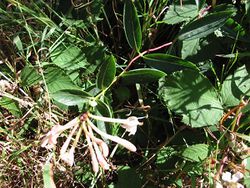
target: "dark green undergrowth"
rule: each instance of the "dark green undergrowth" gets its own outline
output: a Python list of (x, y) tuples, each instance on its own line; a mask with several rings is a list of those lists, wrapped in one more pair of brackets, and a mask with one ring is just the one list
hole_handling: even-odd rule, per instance
[(18, 0), (2, 0), (0, 4), (0, 162), (0, 187), (120, 187), (250, 187), (250, 150), (248, 146), (250, 141), (250, 107), (249, 103), (250, 89), (250, 1), (161, 0), (115, 0), (111, 1), (55, 0), (22, 1)]

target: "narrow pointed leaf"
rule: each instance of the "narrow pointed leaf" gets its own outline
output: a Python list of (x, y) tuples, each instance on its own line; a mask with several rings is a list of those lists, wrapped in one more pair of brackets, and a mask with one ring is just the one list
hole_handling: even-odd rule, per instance
[(147, 65), (148, 65), (159, 70), (169, 73), (180, 70), (184, 68), (188, 68), (196, 70), (198, 70), (198, 69), (194, 63), (187, 61), (175, 56), (167, 54), (157, 53), (152, 53), (154, 54), (150, 54), (143, 56), (143, 58)]
[(111, 84), (115, 77), (116, 71), (116, 61), (114, 57), (113, 56), (109, 56), (106, 60), (102, 65), (99, 71), (97, 78), (97, 85), (99, 89), (104, 89), (108, 87)]
[(142, 69), (138, 69), (132, 70), (127, 72), (122, 75), (122, 83), (127, 84), (144, 83), (148, 83), (152, 82), (157, 81), (162, 77), (166, 75), (167, 74), (161, 71), (156, 69), (144, 68), (140, 68)]
[(142, 38), (142, 34), (139, 20), (136, 8), (132, 1), (130, 0), (126, 0), (125, 2), (123, 16), (123, 21), (125, 33), (126, 38), (131, 48), (132, 48), (139, 52), (141, 48)]
[(180, 31), (178, 39), (181, 40), (190, 40), (204, 37), (212, 33), (216, 30), (223, 26), (226, 22), (229, 17), (233, 14), (233, 11), (224, 11), (220, 12), (212, 13), (202, 18), (196, 20), (184, 26), (184, 28)]

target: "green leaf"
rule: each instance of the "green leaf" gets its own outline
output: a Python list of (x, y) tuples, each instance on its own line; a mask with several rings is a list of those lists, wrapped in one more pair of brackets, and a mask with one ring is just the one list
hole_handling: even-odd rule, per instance
[(75, 85), (70, 78), (63, 70), (56, 66), (49, 66), (45, 68), (44, 73), (45, 78), (48, 88), (49, 92), (52, 93), (53, 93), (60, 90), (67, 89), (76, 89), (80, 90), (81, 88)]
[(182, 5), (179, 4), (179, 1), (169, 6), (169, 8), (165, 16), (162, 21), (163, 23), (170, 24), (177, 24), (185, 21), (189, 21), (198, 16), (199, 12), (196, 3), (195, 5), (195, 1), (187, 1), (189, 2), (184, 1)]
[(145, 68), (140, 68), (142, 69), (138, 69), (132, 70), (127, 72), (122, 75), (122, 80), (121, 78), (122, 83), (127, 84), (144, 83), (148, 83), (157, 81), (162, 77), (166, 75), (165, 73), (159, 70), (155, 69)]
[(209, 14), (188, 24), (184, 26), (184, 28), (180, 31), (178, 39), (181, 40), (190, 40), (204, 37), (212, 33), (216, 30), (223, 26), (226, 22), (229, 17), (233, 14), (233, 11), (221, 11), (223, 12), (218, 12)]
[(11, 99), (6, 97), (0, 97), (0, 106), (3, 108), (7, 109), (10, 113), (16, 117), (20, 117), (21, 116), (21, 112), (19, 107), (17, 103)]
[(21, 74), (21, 84), (24, 86), (31, 86), (36, 84), (40, 81), (42, 80), (42, 76), (38, 74), (35, 68), (31, 65), (27, 65), (22, 69)]
[(86, 66), (87, 61), (84, 54), (82, 50), (76, 46), (72, 44), (70, 45), (64, 44), (62, 44), (58, 47), (53, 51), (52, 51), (50, 56), (54, 64), (65, 70), (75, 70), (80, 68), (84, 68), (85, 64)]
[(97, 106), (96, 107), (99, 113), (103, 116), (108, 117), (112, 117), (112, 113), (113, 114), (110, 107), (104, 102), (100, 100), (95, 101), (97, 102)]
[(13, 40), (13, 42), (16, 46), (19, 52), (24, 52), (23, 49), (22, 41), (21, 40), (19, 36), (17, 35)]
[(91, 96), (87, 93), (83, 91), (74, 89), (66, 89), (64, 90), (60, 90), (55, 92), (51, 94), (51, 97), (58, 102), (67, 106), (80, 106), (87, 102)]
[(233, 75), (229, 75), (224, 81), (222, 85), (221, 94), (223, 102), (225, 106), (235, 106), (239, 104), (241, 97), (245, 95), (249, 96), (250, 94), (250, 76), (247, 70), (245, 64), (237, 69)]
[(138, 53), (140, 51), (141, 47), (142, 39), (142, 35), (141, 28), (137, 12), (136, 8), (132, 0), (125, 0), (125, 2), (123, 14), (123, 22), (125, 33), (126, 38), (131, 48), (135, 49)]
[(115, 185), (114, 187), (117, 188), (121, 188), (136, 187), (140, 187), (142, 186), (142, 182), (139, 176), (136, 172), (136, 170), (127, 166), (123, 166), (125, 167), (121, 167), (118, 171), (118, 181)]
[(181, 155), (183, 155), (181, 156), (187, 160), (194, 162), (199, 162), (207, 158), (209, 150), (208, 147), (208, 145), (204, 144), (197, 144), (190, 146), (184, 149), (184, 150)]
[(173, 155), (177, 153), (175, 149), (171, 147), (165, 147), (163, 148), (159, 151), (157, 155), (156, 162), (157, 166), (163, 165), (165, 163), (169, 160), (170, 160), (170, 159)]
[(116, 59), (112, 55), (108, 57), (107, 57), (105, 61), (100, 68), (99, 72), (97, 76), (97, 85), (99, 89), (104, 89), (108, 87), (111, 84), (115, 77), (116, 71)]
[(250, 22), (249, 18), (250, 20), (250, 0), (246, 0), (245, 3), (245, 5), (246, 15), (248, 19), (247, 18), (248, 22)]
[(43, 167), (43, 176), (44, 188), (56, 188), (53, 178), (52, 164), (46, 163)]
[(244, 113), (249, 112), (250, 110), (250, 103), (247, 104), (247, 105), (242, 108), (241, 112)]
[(189, 56), (193, 56), (191, 55), (197, 54), (197, 53), (200, 49), (200, 40), (198, 37), (197, 39), (189, 40), (184, 40), (182, 44), (182, 47), (181, 51), (182, 57), (184, 59), (188, 57)]
[(164, 102), (169, 109), (183, 116), (182, 121), (186, 124), (190, 125), (193, 127), (201, 127), (205, 126), (214, 125), (218, 123), (223, 114), (223, 109), (218, 95), (214, 88), (207, 78), (195, 71), (189, 70), (185, 70), (176, 72), (171, 75), (165, 77), (159, 80), (159, 89), (158, 93), (160, 97)]
[(175, 71), (180, 70), (184, 68), (188, 68), (196, 70), (198, 70), (198, 69), (194, 63), (187, 61), (175, 56), (167, 54), (157, 53), (152, 53), (154, 54), (150, 54), (143, 56), (143, 58), (147, 65), (148, 65), (154, 68), (158, 69), (167, 73), (170, 73)]

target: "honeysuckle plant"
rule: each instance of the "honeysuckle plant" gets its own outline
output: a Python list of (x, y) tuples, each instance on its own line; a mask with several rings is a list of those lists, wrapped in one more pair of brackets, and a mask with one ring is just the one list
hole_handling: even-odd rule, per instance
[[(110, 165), (108, 160), (109, 152), (109, 148), (106, 142), (100, 138), (95, 135), (97, 134), (103, 138), (108, 139), (124, 147), (130, 151), (135, 152), (137, 147), (129, 141), (123, 138), (105, 133), (99, 129), (97, 127), (93, 122), (96, 121), (100, 121), (116, 123), (120, 124), (130, 135), (134, 135), (136, 133), (138, 125), (142, 125), (142, 121), (141, 123), (136, 116), (131, 116), (126, 119), (119, 119), (100, 116), (94, 115), (88, 112), (87, 112), (78, 117), (75, 118), (66, 124), (62, 126), (63, 125), (55, 125), (45, 136), (42, 141), (41, 146), (50, 149), (56, 147), (57, 142), (57, 138), (61, 135), (61, 133), (67, 130), (70, 130), (66, 140), (60, 150), (60, 159), (70, 166), (73, 166), (74, 162), (74, 155), (75, 149), (83, 131), (86, 140), (92, 163), (92, 168), (95, 173), (99, 172), (99, 167), (105, 170), (109, 169)], [(74, 140), (72, 145), (70, 146), (71, 140)], [(75, 139), (72, 137), (76, 134)]]

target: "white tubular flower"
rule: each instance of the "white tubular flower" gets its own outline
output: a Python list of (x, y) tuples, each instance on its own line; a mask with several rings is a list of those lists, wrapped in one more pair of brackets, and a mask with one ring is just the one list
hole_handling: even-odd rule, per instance
[(98, 116), (88, 113), (88, 116), (91, 118), (102, 121), (106, 122), (119, 123), (120, 123), (123, 128), (126, 129), (127, 132), (129, 132), (129, 135), (134, 135), (136, 132), (137, 131), (137, 127), (138, 125), (142, 125), (143, 123), (138, 121), (138, 118), (134, 116), (129, 117), (126, 119), (120, 119), (110, 118), (106, 117)]
[(99, 146), (101, 150), (104, 157), (107, 157), (109, 154), (109, 149), (107, 144), (102, 140), (96, 137), (92, 134), (93, 135), (89, 134), (89, 136), (93, 142), (97, 143)]
[(78, 124), (78, 117), (76, 117), (76, 118), (72, 120), (63, 126), (59, 125), (55, 125), (46, 135), (43, 139), (41, 145), (43, 147), (45, 147), (49, 149), (53, 148), (56, 144), (57, 143), (57, 139), (62, 132), (66, 130), (71, 128), (77, 124)]
[(89, 135), (89, 134), (86, 128), (86, 124), (85, 121), (84, 121), (81, 126), (85, 134), (88, 145), (89, 150), (90, 152), (91, 158), (92, 168), (95, 173), (98, 173), (99, 169), (98, 161), (95, 153), (93, 147), (93, 143), (92, 143), (90, 138)]
[(77, 123), (70, 133), (67, 138), (67, 140), (66, 140), (61, 148), (60, 153), (61, 156), (65, 154), (63, 153), (66, 153), (68, 147), (73, 135), (74, 135), (75, 132), (78, 127), (78, 125)]
[(69, 151), (64, 153), (61, 155), (60, 156), (61, 159), (70, 166), (73, 166), (74, 162), (74, 148), (72, 147)]
[(228, 186), (232, 186), (238, 188), (243, 188), (245, 187), (241, 184), (237, 182), (245, 176), (240, 172), (236, 172), (236, 173), (232, 175), (230, 172), (223, 172), (222, 177), (222, 179), (224, 183), (224, 185)]
[(93, 130), (100, 135), (104, 137), (121, 145), (129, 150), (134, 152), (136, 151), (136, 147), (130, 142), (117, 136), (115, 136), (109, 135), (105, 133), (100, 130), (88, 119), (86, 120), (88, 124), (89, 125), (90, 125)]
[(139, 122), (137, 117), (133, 116), (130, 117), (125, 120), (128, 122), (121, 124), (122, 128), (126, 129), (127, 132), (129, 132), (129, 135), (133, 135), (135, 134), (137, 130), (137, 126), (140, 125), (142, 125), (142, 122)]

